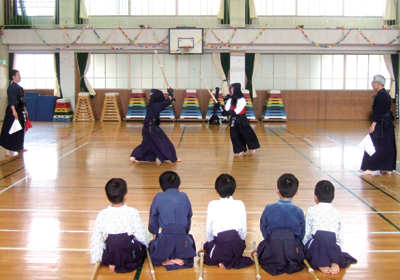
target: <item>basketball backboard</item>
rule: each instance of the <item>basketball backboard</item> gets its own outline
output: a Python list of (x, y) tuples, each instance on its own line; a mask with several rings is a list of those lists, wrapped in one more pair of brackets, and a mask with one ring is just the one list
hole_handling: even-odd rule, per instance
[(185, 54), (203, 54), (203, 28), (170, 28), (169, 31), (169, 53), (174, 55)]

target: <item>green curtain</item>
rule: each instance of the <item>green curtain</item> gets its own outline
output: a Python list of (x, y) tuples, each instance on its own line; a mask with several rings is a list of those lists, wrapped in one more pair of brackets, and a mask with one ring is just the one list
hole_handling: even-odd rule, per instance
[[(223, 69), (226, 78), (228, 81), (228, 77), (230, 66), (230, 53), (220, 53), (221, 61), (221, 65)], [(225, 100), (224, 100), (225, 102), (227, 101)]]
[(64, 98), (63, 97), (61, 86), (61, 82), (60, 69), (60, 53), (54, 53), (55, 62), (56, 68), (56, 76), (58, 80), (59, 87), (60, 93), (60, 98)]
[(251, 24), (250, 15), (249, 0), (246, 0), (245, 3), (245, 23), (246, 25), (250, 25)]
[(60, 24), (60, 0), (55, 0), (55, 15), (54, 13), (55, 24), (58, 25)]
[(229, 1), (231, 0), (224, 0), (224, 18), (225, 19), (221, 20), (221, 24), (230, 24), (230, 15), (229, 11), (230, 5)]
[(78, 24), (83, 24), (83, 20), (84, 19), (80, 18), (80, 2), (85, 0), (75, 0), (75, 6), (76, 14), (75, 16), (77, 25)]
[(395, 96), (396, 110), (396, 114), (395, 119), (398, 120), (399, 120), (399, 86), (398, 82), (399, 72), (399, 54), (391, 54), (391, 59), (394, 73), (395, 79)]
[(89, 53), (77, 53), (77, 61), (80, 74), (80, 90), (83, 92), (89, 92), (84, 79), (84, 75), (88, 58), (89, 58)]
[[(8, 58), (8, 64), (9, 62), (8, 67), (8, 75), (10, 75), (10, 73), (13, 69), (13, 67), (15, 55), (14, 53), (9, 53)], [(11, 77), (9, 77), (10, 82), (11, 81)]]
[(225, 75), (228, 80), (228, 75), (230, 67), (230, 53), (220, 53), (221, 60), (221, 64)]
[(245, 56), (245, 70), (247, 77), (247, 82), (246, 89), (248, 89), (252, 100), (253, 100), (253, 88), (252, 81), (254, 66), (255, 54), (253, 53), (246, 53)]
[[(4, 6), (3, 4), (4, 12), (4, 16), (5, 28), (27, 28), (28, 25), (30, 29), (31, 22), (28, 16), (26, 15), (25, 2), (24, 0), (4, 0)], [(18, 14), (18, 3), (19, 5), (21, 10), (21, 14)]]

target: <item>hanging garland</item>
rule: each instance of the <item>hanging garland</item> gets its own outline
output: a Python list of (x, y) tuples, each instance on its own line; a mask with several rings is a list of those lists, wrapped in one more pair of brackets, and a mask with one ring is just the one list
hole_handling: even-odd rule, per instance
[(392, 44), (398, 39), (400, 38), (400, 35), (399, 35), (394, 39), (388, 43), (386, 44), (378, 44), (371, 41), (367, 38), (359, 28), (356, 28), (357, 30), (363, 37), (367, 42), (373, 45), (381, 47), (386, 46), (388, 46)]
[[(97, 49), (102, 46), (105, 46), (113, 50), (122, 50), (134, 44), (136, 46), (143, 48), (155, 48), (159, 46), (166, 48), (162, 45), (168, 37), (168, 36), (161, 41), (159, 41), (153, 29), (154, 28), (143, 26), (134, 39), (135, 40), (130, 39), (128, 35), (120, 27), (114, 28), (106, 40), (102, 40), (96, 31), (96, 29), (90, 26), (82, 28), (80, 33), (74, 41), (71, 37), (67, 32), (68, 26), (62, 27), (58, 27), (63, 30), (67, 37), (71, 40), (71, 44), (67, 45), (68, 46), (57, 48), (59, 47), (54, 47), (49, 44), (42, 38), (37, 29), (33, 26), (37, 36), (41, 39), (43, 43), (52, 48), (56, 50), (61, 50), (69, 48), (74, 45), (76, 45), (81, 48), (86, 50), (90, 50)], [(96, 36), (102, 43), (95, 47), (91, 48), (87, 48), (77, 43), (83, 33), (86, 29), (90, 29), (94, 32)], [(151, 46), (147, 46), (141, 45), (136, 43), (136, 41), (144, 29), (151, 29), (153, 33), (154, 38), (157, 40), (158, 44)], [(114, 47), (106, 43), (112, 36), (116, 29), (120, 29), (121, 33), (131, 42), (127, 45), (122, 47)]]
[(256, 38), (248, 44), (244, 46), (235, 47), (235, 46), (230, 45), (230, 43), (235, 35), (236, 33), (237, 27), (234, 28), (234, 31), (230, 39), (227, 43), (225, 43), (214, 33), (213, 29), (208, 27), (207, 29), (209, 29), (218, 40), (219, 41), (224, 45), (220, 46), (217, 46), (215, 47), (205, 42), (205, 45), (211, 48), (218, 49), (222, 48), (223, 47), (228, 47), (234, 49), (238, 49), (245, 48), (253, 44), (263, 33), (267, 28), (268, 27), (263, 28), (258, 34)]
[[(33, 26), (37, 36), (41, 39), (43, 43), (47, 45), (47, 46), (56, 50), (60, 50), (67, 49), (74, 45), (86, 50), (91, 50), (100, 48), (102, 46), (106, 46), (113, 50), (122, 50), (132, 45), (145, 49), (152, 48), (161, 47), (167, 50), (163, 45), (168, 38), (168, 34), (162, 41), (158, 40), (158, 37), (153, 28), (148, 26), (143, 26), (133, 40), (129, 38), (129, 37), (121, 27), (118, 27), (113, 29), (108, 37), (104, 40), (99, 36), (95, 28), (88, 26), (83, 28), (75, 40), (65, 31), (70, 27), (58, 27), (63, 30), (67, 37), (71, 40), (70, 44), (64, 47), (55, 47), (46, 42), (39, 33), (36, 27)], [(212, 28), (207, 27), (202, 38), (195, 43), (196, 45), (202, 42), (208, 47), (214, 49), (220, 49), (224, 47), (235, 49), (242, 49), (251, 45), (260, 37), (267, 28), (268, 27), (263, 28), (258, 34), (256, 38), (247, 45), (237, 47), (231, 45), (232, 39), (236, 36), (237, 27), (231, 27), (233, 31), (232, 35), (226, 43), (219, 38)], [(295, 27), (299, 29), (305, 37), (309, 41), (314, 45), (321, 48), (330, 48), (336, 46), (345, 40), (352, 30), (356, 29), (363, 37), (367, 42), (375, 46), (382, 47), (391, 45), (399, 39), (400, 35), (399, 35), (387, 44), (377, 44), (368, 39), (359, 28), (350, 28), (348, 32), (344, 34), (342, 38), (334, 44), (322, 45), (311, 40), (301, 27)], [(87, 29), (91, 29), (101, 42), (102, 43), (92, 48), (87, 48), (81, 45), (77, 42), (81, 37), (83, 33)], [(128, 45), (121, 47), (113, 47), (107, 43), (117, 28), (118, 28), (130, 43)], [(150, 46), (141, 45), (136, 42), (144, 29), (151, 29), (153, 36), (157, 41), (157, 44)], [(218, 46), (214, 46), (206, 42), (205, 38), (209, 29), (214, 36), (222, 45)], [(1, 25), (1, 35), (4, 35), (5, 25)], [(382, 29), (398, 29), (400, 28), (383, 26)], [(178, 52), (182, 51), (178, 48), (177, 50), (170, 50), (170, 52)], [(345, 30), (344, 25), (339, 28)]]
[[(333, 46), (335, 46), (339, 44), (345, 40), (348, 35), (352, 30), (352, 28), (350, 28), (350, 29), (340, 40), (333, 44), (329, 45), (321, 45), (311, 40), (301, 27), (297, 26), (296, 29), (299, 29), (305, 37), (306, 38), (314, 45), (318, 47), (325, 48), (329, 48)], [(344, 26), (343, 29), (344, 31)]]

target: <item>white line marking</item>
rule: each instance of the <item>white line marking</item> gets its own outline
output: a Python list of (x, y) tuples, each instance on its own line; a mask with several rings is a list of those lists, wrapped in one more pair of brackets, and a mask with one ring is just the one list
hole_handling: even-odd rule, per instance
[(336, 143), (340, 145), (341, 146), (343, 146), (343, 143), (338, 142), (328, 137), (325, 137), (329, 140), (331, 140), (331, 141)]
[[(29, 176), (30, 175), (26, 176), (20, 180), (4, 189), (1, 192), (0, 190), (0, 194), (6, 191), (16, 185), (22, 181), (27, 179)], [(90, 142), (87, 142), (73, 150), (62, 156), (57, 159), (57, 160), (61, 159), (66, 156), (75, 151), (88, 144)]]
[(314, 143), (313, 142), (304, 137), (303, 138), (310, 143)]

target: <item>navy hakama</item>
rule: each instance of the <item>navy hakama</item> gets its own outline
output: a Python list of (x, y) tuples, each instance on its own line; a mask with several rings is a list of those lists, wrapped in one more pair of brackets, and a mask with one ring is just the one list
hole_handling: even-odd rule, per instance
[(203, 262), (207, 265), (217, 265), (221, 263), (228, 269), (232, 268), (239, 269), (251, 266), (253, 262), (250, 257), (244, 257), (243, 253), (246, 247), (245, 241), (241, 238), (236, 230), (230, 230), (221, 232), (216, 236), (214, 236), (214, 240), (204, 244), (204, 249), (207, 253)]
[(155, 118), (159, 120), (160, 112), (164, 110), (168, 106), (173, 102), (168, 98), (162, 101), (158, 102), (151, 101), (148, 106), (145, 119), (143, 124), (142, 135), (143, 136), (142, 143), (138, 146), (132, 151), (131, 156), (132, 157), (139, 161), (154, 161), (158, 158), (162, 162), (169, 160), (173, 162), (177, 161), (176, 151), (172, 143), (164, 132), (159, 126), (155, 120)]
[[(251, 127), (246, 115), (237, 115), (231, 117), (230, 124), (230, 135), (233, 148), (235, 154), (242, 152), (246, 152), (248, 146), (248, 149), (252, 150), (260, 148), (260, 145), (257, 137), (254, 131)], [(231, 124), (234, 123), (234, 126)]]
[(138, 241), (132, 235), (130, 236), (126, 233), (119, 234), (109, 234), (106, 241), (105, 240), (106, 247), (104, 250), (102, 257), (102, 263), (105, 265), (115, 265), (115, 272), (120, 273), (132, 272), (138, 268), (143, 262), (146, 255), (146, 246), (142, 244)]
[[(12, 151), (19, 151), (24, 149), (25, 123), (24, 115), (23, 114), (25, 103), (25, 98), (24, 91), (22, 87), (15, 83), (11, 83), (7, 89), (8, 101), (9, 105), (7, 106), (4, 119), (0, 137), (0, 146), (2, 146), (6, 149)], [(18, 115), (18, 119), (23, 129), (11, 134), (9, 134), (10, 129), (15, 119), (13, 115), (12, 110), (10, 106), (14, 106), (16, 111)]]
[(315, 234), (312, 239), (307, 242), (304, 248), (305, 256), (311, 267), (315, 268), (322, 267), (327, 267), (334, 263), (338, 264), (340, 268), (346, 268), (353, 263), (357, 263), (357, 260), (347, 253), (342, 252), (340, 246), (336, 242), (336, 236), (334, 232), (324, 231), (317, 230)]
[(372, 108), (371, 122), (376, 122), (375, 131), (370, 135), (376, 151), (372, 156), (365, 152), (363, 158), (361, 166), (361, 171), (369, 170), (373, 171), (377, 170), (384, 171), (391, 171), (396, 169), (396, 161), (397, 153), (394, 129), (395, 127), (392, 121), (391, 114), (391, 106), (392, 102), (390, 96), (385, 89), (382, 89), (375, 95)]
[(285, 273), (291, 274), (303, 270), (304, 266), (302, 265), (304, 257), (302, 242), (297, 238), (296, 238), (291, 229), (275, 229), (268, 237), (268, 239), (263, 240), (258, 246), (257, 250), (260, 266), (267, 272), (272, 275), (279, 275)]
[(192, 268), (194, 263), (194, 258), (196, 255), (196, 248), (195, 243), (193, 237), (189, 234), (184, 226), (180, 224), (176, 224), (170, 223), (163, 229), (161, 233), (157, 234), (157, 238), (149, 243), (149, 253), (152, 259), (152, 263), (155, 265), (161, 265), (168, 258), (169, 260), (174, 259), (181, 259), (185, 262), (183, 266), (177, 265), (167, 265), (164, 267), (168, 270), (175, 270), (185, 268)]

